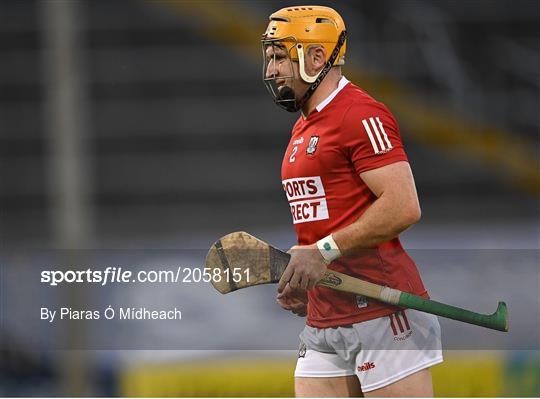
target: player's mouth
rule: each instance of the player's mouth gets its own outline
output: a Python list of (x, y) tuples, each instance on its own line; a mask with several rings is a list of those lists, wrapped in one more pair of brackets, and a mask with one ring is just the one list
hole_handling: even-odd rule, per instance
[(285, 80), (279, 79), (281, 80), (276, 80), (276, 82), (275, 82), (278, 89), (280, 89), (285, 86)]

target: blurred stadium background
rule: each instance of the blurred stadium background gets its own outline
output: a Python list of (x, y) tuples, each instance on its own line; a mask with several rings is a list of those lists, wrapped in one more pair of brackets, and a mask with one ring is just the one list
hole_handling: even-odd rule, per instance
[[(260, 39), (270, 12), (291, 4), (277, 1), (57, 1), (3, 0), (0, 4), (0, 180), (1, 299), (19, 290), (20, 302), (32, 295), (11, 283), (33, 276), (23, 255), (42, 248), (72, 249), (77, 248), (141, 250), (206, 249), (221, 234), (244, 229), (285, 249), (294, 243), (294, 234), (279, 176), (282, 155), (294, 118), (273, 105), (261, 81)], [(433, 368), (438, 396), (540, 396), (540, 289), (539, 166), (540, 100), (540, 4), (536, 1), (324, 1), (342, 13), (350, 36), (344, 75), (388, 105), (397, 117), (416, 178), (424, 219), (403, 237), (404, 245), (414, 250), (432, 296), (469, 308), (476, 290), (485, 292), (487, 283), (494, 291), (479, 310), (491, 311), (497, 299), (508, 300), (513, 329), (502, 347), (497, 344), (463, 348), (458, 344), (472, 329), (441, 321), (451, 344), (444, 364)], [(215, 350), (171, 351), (62, 351), (30, 350), (23, 330), (41, 328), (0, 322), (0, 395), (47, 396), (51, 395), (194, 396), (291, 396), (295, 351), (240, 351), (242, 343), (234, 342), (236, 331), (268, 334), (270, 339), (295, 339), (303, 323), (276, 309), (271, 288), (233, 298), (235, 315), (217, 315), (212, 305), (221, 298), (190, 288), (180, 298), (185, 309), (204, 309), (206, 317), (223, 322), (223, 332), (210, 331), (202, 319), (190, 333), (215, 338)], [(181, 327), (155, 332), (165, 342), (183, 339)], [(479, 249), (492, 263), (479, 266), (472, 260)], [(154, 294), (133, 288), (129, 294), (143, 301)], [(264, 308), (264, 323), (255, 323), (244, 315), (255, 314)], [(168, 286), (170, 302), (180, 294)], [(93, 336), (81, 333), (80, 347)], [(429, 263), (430, 256), (448, 261)], [(463, 252), (467, 261), (454, 263)], [(275, 334), (266, 331), (279, 325)], [(16, 261), (5, 254), (18, 254)]]

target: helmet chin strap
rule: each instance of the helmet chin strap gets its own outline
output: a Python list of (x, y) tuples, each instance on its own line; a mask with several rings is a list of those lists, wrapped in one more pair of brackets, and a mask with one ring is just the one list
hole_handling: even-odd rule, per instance
[(306, 73), (305, 68), (305, 62), (303, 45), (299, 43), (296, 47), (297, 47), (297, 50), (299, 62), (299, 69), (300, 77), (307, 83), (311, 83), (315, 82), (315, 81), (322, 71), (322, 70), (314, 76), (310, 76)]
[[(339, 36), (338, 40), (334, 49), (323, 69), (316, 75), (312, 77), (305, 73), (305, 67), (303, 49), (301, 43), (297, 44), (299, 63), (299, 70), (302, 79), (311, 84), (307, 90), (299, 101), (288, 101), (286, 105), (282, 107), (291, 112), (297, 112), (302, 108), (318, 87), (333, 65), (339, 54), (341, 48), (345, 42), (346, 38), (346, 32), (344, 29)], [(279, 97), (275, 100), (292, 100), (296, 98), (294, 92), (290, 87), (286, 86), (279, 91)]]

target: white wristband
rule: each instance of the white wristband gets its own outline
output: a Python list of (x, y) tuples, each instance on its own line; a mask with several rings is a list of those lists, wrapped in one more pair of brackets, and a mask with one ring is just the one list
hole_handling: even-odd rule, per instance
[(340, 257), (342, 254), (331, 234), (316, 242), (316, 244), (320, 252), (324, 259), (326, 264), (330, 263), (334, 260)]

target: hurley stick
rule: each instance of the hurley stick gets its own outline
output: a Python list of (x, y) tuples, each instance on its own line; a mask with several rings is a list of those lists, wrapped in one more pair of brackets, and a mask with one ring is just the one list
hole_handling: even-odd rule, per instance
[(500, 331), (508, 332), (507, 308), (505, 302), (499, 302), (495, 313), (487, 315), (474, 312), (428, 299), (423, 298), (419, 296), (369, 282), (334, 271), (328, 270), (323, 278), (316, 284), (326, 287), (341, 291), (353, 293), (365, 296), (386, 303), (406, 308), (415, 309), (424, 312)]
[[(212, 270), (212, 283), (217, 290), (224, 294), (239, 289), (257, 285), (278, 282), (290, 259), (290, 255), (244, 232), (236, 232), (224, 236), (211, 247), (206, 258), (206, 267)], [(500, 331), (508, 331), (507, 308), (505, 302), (499, 302), (496, 312), (489, 315), (477, 313), (428, 299), (398, 290), (372, 283), (331, 270), (327, 270), (324, 277), (319, 281), (318, 285), (341, 291), (362, 295), (389, 304), (412, 309)]]

